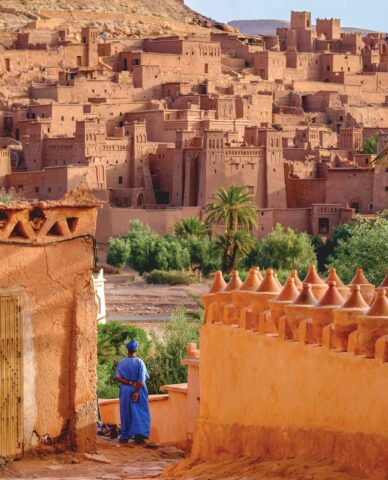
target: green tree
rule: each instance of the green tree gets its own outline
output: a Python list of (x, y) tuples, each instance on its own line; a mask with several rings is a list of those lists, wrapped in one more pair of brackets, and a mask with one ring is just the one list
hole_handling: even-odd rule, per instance
[(361, 152), (361, 153), (366, 154), (377, 154), (379, 140), (379, 136), (378, 134), (374, 134), (363, 142), (363, 146)]
[(290, 228), (284, 228), (278, 223), (273, 231), (261, 240), (258, 240), (246, 259), (245, 263), (247, 268), (257, 265), (263, 268), (273, 268), (279, 270), (290, 270), (297, 267), (300, 275), (304, 275), (312, 263), (316, 263), (317, 258), (309, 236), (303, 232), (297, 232)]
[(217, 236), (216, 242), (222, 252), (222, 270), (226, 272), (232, 271), (236, 266), (240, 253), (247, 253), (247, 251), (242, 252), (241, 248), (243, 244), (241, 240), (243, 235), (246, 235), (253, 227), (257, 226), (257, 209), (254, 204), (254, 198), (248, 193), (246, 193), (246, 187), (240, 187), (232, 186), (227, 188), (221, 188), (214, 194), (214, 201), (205, 206), (205, 212), (206, 216), (205, 221), (209, 226), (222, 225), (224, 230), (223, 234)]
[(124, 238), (111, 238), (109, 241), (107, 256), (107, 263), (114, 266), (118, 268), (122, 268), (127, 262), (130, 254), (130, 244), (128, 240)]
[(203, 221), (193, 216), (190, 216), (174, 224), (174, 232), (176, 236), (180, 239), (189, 239), (194, 237), (200, 239), (204, 238), (208, 235), (208, 231), (207, 227)]
[(345, 282), (349, 282), (354, 275), (357, 268), (362, 268), (370, 282), (378, 285), (384, 278), (387, 267), (388, 237), (388, 219), (384, 211), (382, 214), (378, 215), (376, 220), (358, 218), (357, 221), (347, 225), (347, 233), (343, 238), (339, 239), (332, 256), (329, 259), (329, 263), (328, 267), (335, 267), (339, 275)]

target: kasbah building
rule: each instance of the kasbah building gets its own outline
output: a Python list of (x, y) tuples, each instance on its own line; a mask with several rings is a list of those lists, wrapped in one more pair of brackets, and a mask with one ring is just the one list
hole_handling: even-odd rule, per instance
[[(314, 234), (326, 235), (358, 213), (371, 216), (388, 207), (388, 168), (373, 155), (360, 153), (364, 140), (379, 135), (378, 156), (383, 157), (388, 149), (388, 42), (384, 34), (342, 33), (338, 19), (318, 19), (312, 29), (310, 12), (291, 12), (290, 29), (280, 28), (275, 36), (251, 37), (228, 31), (211, 31), (208, 36), (179, 36), (103, 41), (96, 27), (82, 27), (78, 43), (64, 30), (51, 29), (34, 20), (26, 28), (0, 33), (0, 80), (11, 85), (15, 78), (25, 81), (25, 88), (2, 98), (0, 113), (0, 179), (2, 194), (13, 194), (13, 202), (0, 204), (0, 326), (0, 459), (18, 458), (49, 441), (80, 452), (96, 452), (96, 350), (95, 335), (97, 307), (92, 281), (96, 242), (127, 233), (128, 221), (138, 218), (160, 233), (166, 233), (176, 221), (190, 215), (198, 216), (220, 186), (245, 185), (254, 196), (259, 210), (258, 236), (265, 236), (277, 223)], [(269, 269), (263, 277), (253, 270), (244, 284), (233, 277), (227, 286), (218, 272), (208, 295), (204, 295), (205, 321), (201, 334), (201, 352), (192, 344), (187, 349), (188, 384), (165, 386), (168, 395), (151, 398), (152, 440), (191, 450), (191, 462), (215, 462), (223, 458), (290, 458), (308, 456), (361, 471), (369, 478), (388, 478), (387, 370), (388, 354), (388, 276), (380, 286), (371, 285), (359, 270), (350, 285), (344, 285), (334, 272), (325, 284), (312, 268), (303, 287), (296, 275), (281, 286)], [(106, 418), (117, 420), (117, 405), (110, 401), (100, 404)], [(235, 409), (236, 391), (248, 391)], [(236, 358), (243, 359), (238, 371), (232, 366)]]

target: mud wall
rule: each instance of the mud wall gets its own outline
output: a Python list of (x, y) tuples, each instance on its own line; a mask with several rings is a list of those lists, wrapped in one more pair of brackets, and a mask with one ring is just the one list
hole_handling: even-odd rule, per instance
[(193, 453), (194, 457), (206, 460), (217, 458), (223, 455), (237, 457), (241, 456), (282, 458), (298, 456), (334, 461), (346, 466), (359, 467), (367, 472), (386, 472), (388, 463), (388, 418), (386, 414), (388, 383), (388, 364), (315, 346), (280, 340), (276, 337), (219, 324), (208, 324), (202, 327), (200, 382), (201, 393), (200, 414), (195, 436)]

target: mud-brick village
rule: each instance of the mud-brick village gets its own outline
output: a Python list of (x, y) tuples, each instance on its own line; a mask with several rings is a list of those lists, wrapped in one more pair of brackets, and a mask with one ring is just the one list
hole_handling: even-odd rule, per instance
[(284, 480), (388, 480), (388, 115), (388, 6), (379, 0), (372, 4), (329, 0), (315, 6), (305, 0), (296, 0), (285, 10), (284, 2), (177, 0), (74, 0), (0, 0), (0, 479), (83, 480)]

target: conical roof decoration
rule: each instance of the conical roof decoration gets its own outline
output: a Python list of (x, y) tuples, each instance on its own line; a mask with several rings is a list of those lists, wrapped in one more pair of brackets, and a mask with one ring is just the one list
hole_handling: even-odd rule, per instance
[(258, 287), (259, 287), (261, 282), (258, 277), (256, 268), (251, 268), (246, 279), (242, 284), (240, 288), (240, 290), (245, 291), (256, 291)]
[(275, 300), (278, 301), (291, 301), (291, 302), (295, 301), (298, 297), (300, 293), (296, 286), (295, 287), (295, 282), (293, 278), (288, 278), (286, 281), (285, 285), (279, 295)]
[(335, 281), (336, 283), (337, 288), (345, 287), (345, 285), (336, 272), (336, 270), (335, 268), (331, 268), (327, 279), (326, 282), (328, 285), (330, 281)]
[(388, 288), (388, 269), (386, 272), (386, 275), (384, 279), (380, 285), (379, 288)]
[(294, 280), (295, 285), (297, 288), (301, 288), (303, 287), (303, 283), (300, 279), (298, 275), (297, 269), (292, 269), (289, 278), (293, 278)]
[(360, 285), (354, 283), (351, 287), (351, 293), (349, 297), (342, 307), (342, 308), (347, 309), (364, 309), (369, 307), (369, 306), (361, 294), (360, 289), (361, 291)]
[(209, 291), (209, 294), (222, 292), (226, 288), (227, 284), (224, 279), (221, 271), (220, 271), (215, 272), (215, 273), (213, 281)]
[(315, 305), (317, 304), (317, 300), (312, 291), (310, 283), (305, 283), (304, 282), (302, 291), (300, 292), (298, 297), (293, 304), (296, 305)]
[(362, 285), (369, 284), (371, 284), (370, 283), (365, 276), (363, 272), (363, 269), (359, 268), (358, 268), (354, 277), (350, 283), (349, 285), (356, 284)]
[(260, 268), (258, 267), (252, 267), (256, 270), (256, 274), (260, 282), (264, 281), (263, 280), (263, 277), (260, 271)]
[(377, 290), (377, 295), (368, 312), (367, 311), (367, 316), (379, 316), (388, 317), (388, 305), (387, 290), (385, 289), (380, 289), (382, 290)]
[(281, 290), (283, 287), (282, 283), (280, 281), (276, 272), (274, 272), (274, 276), (276, 281), (277, 282), (279, 287), (280, 287)]
[(324, 282), (319, 276), (316, 271), (316, 269), (315, 265), (311, 265), (310, 267), (307, 275), (303, 282), (304, 283), (310, 283), (315, 285), (318, 284), (324, 284)]
[(272, 269), (266, 269), (266, 274), (258, 289), (257, 288), (257, 292), (266, 292), (270, 293), (272, 292), (277, 293), (275, 292), (280, 292), (281, 288), (279, 287), (278, 283), (275, 278), (274, 273)]
[(240, 278), (237, 270), (233, 271), (232, 271), (230, 280), (226, 287), (224, 291), (229, 291), (236, 290), (240, 288), (242, 284), (242, 280)]
[(332, 281), (328, 282), (328, 288), (323, 296), (320, 300), (317, 305), (318, 307), (327, 306), (341, 306), (343, 305), (345, 301), (344, 299), (338, 290), (336, 286), (336, 282), (335, 281)]

